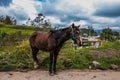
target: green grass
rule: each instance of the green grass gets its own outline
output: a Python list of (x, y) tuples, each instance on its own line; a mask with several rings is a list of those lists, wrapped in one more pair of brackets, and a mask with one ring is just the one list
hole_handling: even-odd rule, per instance
[(120, 42), (117, 40), (113, 42), (103, 42), (99, 49), (104, 49), (113, 48), (119, 50), (120, 48)]
[[(93, 50), (91, 49), (77, 49), (75, 54), (75, 51), (73, 47), (67, 47), (72, 45), (68, 45), (69, 41), (63, 46), (63, 47), (60, 52), (58, 58), (57, 68), (60, 69), (70, 69), (68, 68), (77, 69), (88, 69), (90, 65), (91, 67), (92, 65), (92, 69), (94, 69), (94, 67), (92, 63), (92, 61), (96, 60), (96, 61), (100, 62), (101, 65), (103, 69), (109, 69), (111, 64), (114, 64), (119, 66), (120, 68), (120, 53), (116, 56), (112, 58), (105, 58), (107, 57), (97, 58), (98, 57), (93, 54), (90, 54), (90, 50)], [(9, 70), (9, 69), (11, 70), (16, 69), (14, 70), (23, 69), (33, 69), (33, 65), (31, 51), (28, 41), (23, 41), (18, 44), (18, 45), (14, 47), (10, 50), (9, 49), (7, 50), (9, 51), (5, 50), (2, 52), (0, 52), (1, 56), (0, 54), (0, 66), (1, 64), (0, 69), (1, 70), (7, 70), (5, 69)], [(38, 53), (38, 57), (40, 62), (40, 68), (44, 69), (48, 69), (49, 67), (49, 53), (43, 52), (41, 51)], [(70, 59), (72, 62), (72, 66), (68, 67), (65, 67), (64, 61), (68, 59)]]
[[(29, 44), (28, 39), (31, 33), (35, 31), (37, 28), (30, 26), (21, 26), (7, 25), (0, 23), (0, 34), (4, 33), (4, 32), (8, 35), (6, 35), (2, 38), (0, 38), (0, 41), (3, 43), (0, 43), (0, 69), (1, 71), (6, 70), (12, 70), (29, 69), (33, 69), (33, 63), (32, 59), (31, 50)], [(102, 46), (101, 47), (96, 49), (94, 48), (78, 48), (76, 51), (71, 45), (71, 43), (69, 39), (64, 45), (61, 50), (58, 57), (57, 68), (58, 69), (70, 69), (68, 68), (77, 69), (88, 69), (90, 65), (92, 69), (96, 69), (95, 68), (92, 63), (94, 61), (98, 61), (101, 65), (102, 68), (106, 70), (109, 69), (110, 69), (110, 65), (113, 64), (117, 65), (119, 68), (120, 70), (120, 53), (119, 48), (120, 50), (120, 44), (118, 41), (112, 42), (103, 42)], [(40, 62), (40, 68), (44, 69), (48, 69), (49, 67), (49, 53), (45, 52), (39, 51), (38, 56), (38, 58)], [(97, 51), (107, 51), (110, 49), (114, 49), (118, 51), (115, 56), (111, 57), (103, 57), (97, 58), (100, 57), (95, 55), (90, 52), (94, 50)], [(69, 59), (70, 60), (72, 65), (68, 67), (65, 66), (65, 61)], [(48, 32), (51, 29), (39, 28), (40, 30)]]
[(29, 35), (35, 31), (39, 30), (48, 32), (50, 29), (48, 28), (44, 29), (46, 28), (40, 28), (31, 26), (27, 26), (21, 25), (23, 26), (17, 25), (8, 25), (1, 23), (0, 24), (0, 34), (6, 32), (4, 33), (11, 35), (9, 34), (13, 34), (19, 32), (23, 35)]
[[(24, 29), (26, 30), (22, 29), (19, 29), (19, 27), (10, 25), (7, 26), (1, 27), (0, 28), (0, 33), (1, 37), (4, 36), (9, 35), (13, 35), (18, 34), (26, 36), (25, 35), (27, 36), (34, 32), (35, 31), (34, 28), (30, 27), (27, 27), (31, 29), (28, 30)], [(22, 28), (24, 28), (23, 25)], [(16, 29), (16, 27), (17, 27), (17, 28)]]

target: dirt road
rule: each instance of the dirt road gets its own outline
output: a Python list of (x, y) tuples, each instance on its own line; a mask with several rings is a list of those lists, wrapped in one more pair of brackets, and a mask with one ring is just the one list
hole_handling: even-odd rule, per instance
[(60, 71), (59, 70), (58, 75), (53, 76), (49, 76), (48, 71), (42, 70), (43, 71), (39, 70), (34, 70), (32, 71), (23, 72), (17, 71), (18, 72), (13, 71), (5, 72), (0, 72), (0, 80), (120, 80), (120, 72), (116, 71), (98, 71), (94, 70), (96, 71), (92, 70), (93, 71), (85, 70), (84, 71), (78, 70), (68, 70)]

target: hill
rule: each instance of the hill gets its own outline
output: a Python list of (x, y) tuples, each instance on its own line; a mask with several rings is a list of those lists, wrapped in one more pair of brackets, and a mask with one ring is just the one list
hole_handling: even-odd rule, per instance
[[(29, 69), (33, 69), (33, 65), (31, 51), (28, 40), (30, 35), (33, 31), (40, 30), (47, 32), (51, 30), (47, 28), (41, 28), (29, 26), (24, 26), (6, 25), (0, 22), (0, 69), (1, 71), (6, 70), (12, 70)], [(63, 47), (60, 52), (59, 55), (57, 66), (58, 69), (71, 69), (69, 68), (76, 69), (95, 69), (97, 68), (93, 65), (93, 61), (95, 61), (99, 62), (100, 65), (99, 69), (113, 69), (113, 65), (117, 66), (118, 67), (114, 69), (120, 70), (120, 43), (119, 41), (111, 42), (103, 42), (103, 45), (100, 47), (96, 49), (97, 48), (79, 48), (76, 50), (71, 46), (71, 42), (72, 41), (68, 40)], [(38, 57), (40, 62), (40, 68), (44, 69), (48, 69), (49, 65), (49, 54), (45, 52), (39, 51)]]
[(0, 34), (3, 33), (10, 34), (8, 35), (13, 34), (19, 32), (21, 32), (22, 35), (29, 35), (34, 31), (40, 30), (43, 31), (49, 31), (51, 29), (47, 28), (46, 29), (44, 28), (35, 27), (31, 26), (19, 25), (7, 25), (3, 23), (0, 22)]

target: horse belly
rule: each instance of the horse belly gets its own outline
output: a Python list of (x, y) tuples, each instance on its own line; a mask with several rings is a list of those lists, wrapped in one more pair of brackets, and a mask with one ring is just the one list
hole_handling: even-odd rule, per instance
[(47, 42), (36, 42), (36, 47), (40, 50), (44, 51), (48, 51), (47, 45), (48, 47)]

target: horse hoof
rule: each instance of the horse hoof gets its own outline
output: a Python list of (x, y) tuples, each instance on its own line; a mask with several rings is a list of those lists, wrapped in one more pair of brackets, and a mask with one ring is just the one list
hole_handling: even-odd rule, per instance
[(34, 66), (34, 69), (39, 69), (39, 67)]
[(34, 69), (39, 69), (39, 65), (34, 65)]
[(53, 73), (49, 73), (50, 76), (54, 76), (54, 74)]
[(35, 61), (34, 63), (34, 69), (38, 69), (39, 67), (39, 66)]
[(58, 75), (58, 73), (56, 72), (54, 72), (54, 75)]

